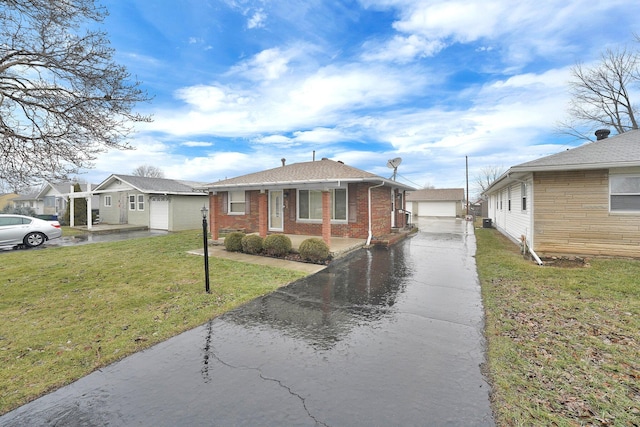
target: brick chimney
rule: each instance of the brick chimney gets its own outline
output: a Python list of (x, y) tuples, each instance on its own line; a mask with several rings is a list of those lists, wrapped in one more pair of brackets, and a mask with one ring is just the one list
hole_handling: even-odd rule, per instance
[(598, 140), (602, 140), (608, 138), (610, 131), (609, 129), (599, 129), (595, 131), (595, 135), (597, 139)]

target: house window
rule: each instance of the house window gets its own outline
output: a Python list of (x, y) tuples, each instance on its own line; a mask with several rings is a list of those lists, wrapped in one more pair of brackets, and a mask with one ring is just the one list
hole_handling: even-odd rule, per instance
[[(298, 190), (298, 219), (305, 220), (322, 220), (322, 191), (318, 190)], [(347, 221), (347, 193), (346, 189), (335, 189), (331, 191), (331, 208), (332, 206), (331, 217), (332, 220)]]
[(499, 210), (503, 210), (503, 192), (502, 189), (499, 193)]
[(135, 195), (129, 195), (129, 210), (134, 211), (136, 207), (136, 201), (135, 203), (136, 197)]
[(511, 187), (508, 187), (507, 192), (507, 207), (508, 211), (511, 211), (511, 197), (512, 199), (511, 191)]
[(245, 192), (243, 191), (228, 191), (228, 214), (236, 215), (240, 215), (245, 214), (246, 203)]
[(144, 209), (144, 196), (143, 194), (139, 194), (138, 196), (137, 194), (137, 206), (139, 211), (143, 211)]
[(527, 211), (527, 183), (523, 183), (525, 182), (521, 183), (521, 194), (522, 202), (521, 207), (522, 211)]
[(107, 207), (111, 207), (112, 205), (112, 196), (108, 195), (107, 194), (104, 198), (104, 206)]
[(640, 176), (622, 175), (610, 175), (610, 212), (640, 212)]

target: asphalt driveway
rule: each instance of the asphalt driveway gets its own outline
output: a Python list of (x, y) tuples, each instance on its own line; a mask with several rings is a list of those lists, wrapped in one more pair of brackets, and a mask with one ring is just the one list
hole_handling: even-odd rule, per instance
[(471, 222), (448, 220), (434, 220), (421, 224), (421, 232), (391, 248), (362, 249), (313, 275), (248, 304), (202, 326), (114, 364), (1, 417), (0, 426), (60, 425), (73, 426), (178, 426), (426, 426), (430, 425), (479, 426), (493, 425), (489, 401), (489, 388), (480, 371), (484, 358), (483, 313), (474, 257), (475, 241)]

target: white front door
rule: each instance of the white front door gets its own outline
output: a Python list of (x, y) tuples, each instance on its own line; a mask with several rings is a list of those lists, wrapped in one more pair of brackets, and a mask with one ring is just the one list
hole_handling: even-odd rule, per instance
[(274, 231), (283, 231), (283, 191), (269, 191), (269, 230)]

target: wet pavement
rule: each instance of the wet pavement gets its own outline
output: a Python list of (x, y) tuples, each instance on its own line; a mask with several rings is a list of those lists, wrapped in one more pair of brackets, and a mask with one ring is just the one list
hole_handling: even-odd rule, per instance
[(475, 264), (475, 241), (471, 222), (433, 219), (414, 236), (390, 248), (363, 249), (332, 263), (328, 268), (145, 351), (135, 354), (1, 417), (0, 426), (133, 426), (433, 426), (493, 426), (489, 400), (489, 387), (480, 371), (484, 358), (483, 313)]

